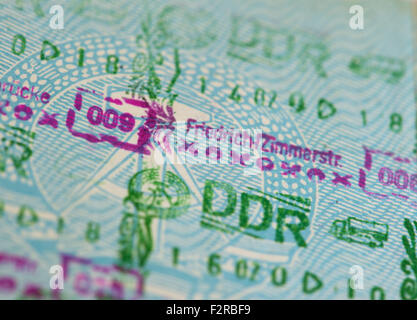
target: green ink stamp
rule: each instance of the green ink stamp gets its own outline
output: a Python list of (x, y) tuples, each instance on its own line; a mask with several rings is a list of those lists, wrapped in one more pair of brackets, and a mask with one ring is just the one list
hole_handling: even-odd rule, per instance
[[(259, 194), (254, 194), (246, 192), (241, 193), (240, 198), (240, 211), (237, 207), (237, 193), (232, 185), (226, 182), (221, 182), (213, 180), (206, 180), (204, 190), (202, 211), (203, 213), (200, 225), (205, 228), (219, 231), (228, 234), (240, 233), (256, 239), (268, 239), (280, 243), (288, 242), (289, 233), (291, 233), (297, 246), (302, 247), (307, 246), (302, 233), (309, 225), (309, 220), (307, 214), (310, 210), (311, 200), (296, 196), (280, 193), (276, 195), (268, 194), (253, 188), (248, 189)], [(276, 200), (282, 203), (275, 211), (272, 202)], [(260, 222), (256, 224), (253, 223), (253, 216), (261, 217)], [(272, 227), (274, 219), (276, 223), (276, 227), (274, 231)], [(261, 210), (253, 210), (258, 207)], [(284, 207), (283, 204), (290, 207)]]
[(406, 63), (401, 59), (394, 58), (378, 55), (370, 55), (363, 56), (354, 56), (351, 60), (349, 64), (349, 68), (352, 72), (361, 77), (365, 78), (369, 78), (372, 74), (376, 74), (387, 82), (391, 84), (395, 84), (399, 83), (404, 76), (406, 72)]
[[(417, 299), (417, 251), (416, 240), (417, 222), (415, 221), (412, 222), (408, 219), (404, 219), (404, 227), (407, 229), (408, 237), (405, 235), (402, 236), (402, 242), (405, 250), (408, 256), (408, 258), (403, 259), (401, 262), (401, 270), (406, 274), (407, 278), (403, 280), (400, 290), (400, 295), (401, 299), (406, 300), (413, 300)], [(414, 279), (410, 276), (413, 275)]]
[(388, 240), (388, 225), (376, 222), (358, 219), (359, 218), (350, 217), (345, 220), (335, 220), (331, 226), (330, 233), (334, 235), (337, 239), (345, 241), (350, 242), (367, 245), (371, 248), (383, 247), (384, 243), (383, 242)]
[(17, 173), (21, 177), (27, 177), (27, 173), (24, 167), (25, 162), (27, 162), (32, 155), (32, 150), (30, 147), (33, 142), (35, 136), (35, 132), (29, 132), (21, 128), (10, 126), (0, 127), (0, 130), (2, 137), (0, 140), (0, 172), (5, 172), (6, 168), (7, 160), (11, 160)]

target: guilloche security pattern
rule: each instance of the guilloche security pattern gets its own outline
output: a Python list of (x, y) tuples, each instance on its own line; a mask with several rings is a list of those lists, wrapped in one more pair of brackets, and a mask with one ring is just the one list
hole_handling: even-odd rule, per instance
[(339, 1), (292, 0), (110, 1), (94, 0), (42, 1), (0, 1), (0, 299), (417, 299), (417, 135), (416, 126), (417, 6), (415, 2), (379, 0)]

